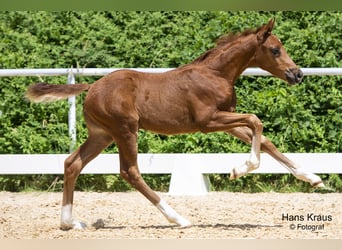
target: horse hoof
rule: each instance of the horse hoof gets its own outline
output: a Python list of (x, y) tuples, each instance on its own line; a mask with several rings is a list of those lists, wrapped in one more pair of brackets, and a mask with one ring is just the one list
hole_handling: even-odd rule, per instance
[(86, 224), (82, 222), (74, 221), (73, 224), (73, 229), (82, 230), (86, 228), (88, 226)]
[(314, 183), (311, 185), (315, 188), (324, 188), (325, 186), (323, 182), (321, 180), (320, 182)]
[(233, 169), (232, 170), (230, 174), (230, 180), (234, 180), (238, 177), (237, 176), (235, 168)]
[(178, 218), (168, 218), (168, 220), (170, 223), (174, 223), (178, 225), (178, 226), (182, 228), (186, 228), (191, 226), (191, 222), (184, 218), (178, 215)]
[(69, 230), (74, 229), (82, 230), (86, 228), (88, 226), (85, 223), (76, 221), (74, 221), (70, 224), (71, 223), (61, 223), (60, 228), (61, 230), (65, 230), (65, 231)]
[(188, 228), (192, 226), (191, 222), (185, 219), (184, 219), (179, 223), (177, 224), (181, 227), (179, 228)]
[(61, 230), (66, 231), (70, 230), (74, 227), (73, 226), (72, 224), (61, 224), (60, 227)]
[(184, 225), (178, 227), (181, 228), (183, 229), (192, 227), (192, 224), (191, 223)]

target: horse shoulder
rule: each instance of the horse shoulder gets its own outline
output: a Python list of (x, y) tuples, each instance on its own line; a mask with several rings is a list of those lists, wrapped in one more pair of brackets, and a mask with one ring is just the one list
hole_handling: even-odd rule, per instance
[(189, 110), (192, 117), (193, 122), (196, 123), (199, 128), (206, 125), (211, 119), (215, 112), (224, 110), (225, 111), (230, 111), (234, 109), (236, 101), (234, 89), (234, 85), (218, 75), (213, 71), (209, 70), (206, 68), (194, 67), (192, 70), (188, 69), (186, 77), (188, 80), (187, 87), (188, 85), (187, 97), (187, 101)]
[(200, 70), (192, 72), (193, 76), (191, 77), (192, 83), (191, 91), (193, 95), (197, 96), (197, 98), (201, 100), (208, 105), (216, 106), (219, 110), (228, 110), (230, 105), (236, 105), (236, 98), (235, 93), (234, 86), (233, 82), (229, 81), (217, 74), (212, 70), (204, 69), (205, 70)]

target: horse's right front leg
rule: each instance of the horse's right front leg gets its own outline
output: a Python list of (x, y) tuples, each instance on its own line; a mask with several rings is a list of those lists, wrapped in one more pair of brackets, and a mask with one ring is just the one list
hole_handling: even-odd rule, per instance
[(250, 130), (250, 135), (251, 151), (249, 159), (244, 162), (241, 166), (233, 169), (231, 173), (231, 179), (235, 179), (240, 177), (258, 168), (260, 163), (260, 152), (261, 142), (263, 127), (262, 123), (256, 115), (252, 114), (241, 114), (221, 111), (216, 113), (213, 116), (211, 121), (207, 124), (205, 129), (203, 129), (203, 132), (223, 131), (227, 131), (234, 130), (235, 128), (246, 127)]

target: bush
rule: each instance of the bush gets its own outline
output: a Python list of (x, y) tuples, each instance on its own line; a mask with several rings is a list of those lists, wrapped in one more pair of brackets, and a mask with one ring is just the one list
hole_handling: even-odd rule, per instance
[[(176, 67), (190, 62), (202, 53), (213, 46), (216, 39), (229, 31), (237, 32), (263, 24), (273, 17), (277, 18), (274, 32), (282, 41), (295, 62), (302, 67), (341, 67), (342, 34), (341, 12), (258, 12), (254, 11), (244, 12), (203, 11), (193, 12), (160, 11), (156, 12), (92, 12), (66, 12), (20, 11), (12, 12), (0, 11), (0, 67), (4, 68), (129, 67)], [(240, 77), (236, 83), (236, 89), (238, 97), (238, 112), (257, 114), (265, 124), (264, 133), (284, 152), (342, 152), (341, 132), (342, 108), (341, 104), (342, 92), (341, 76), (306, 76), (302, 84), (291, 87), (282, 81), (271, 77)], [(52, 82), (58, 84), (66, 84), (66, 77), (37, 77), (4, 77), (0, 79), (0, 153), (6, 154), (33, 153), (68, 153), (70, 142), (67, 129), (68, 105), (66, 101), (57, 102), (46, 105), (28, 103), (22, 96), (29, 84), (39, 81)], [(185, 153), (248, 152), (250, 147), (233, 138), (222, 133), (208, 134), (194, 134), (168, 137), (139, 130), (139, 152), (163, 153), (178, 152)], [(37, 186), (37, 180), (43, 180), (42, 176), (31, 177), (13, 177), (13, 185), (9, 184), (12, 177), (0, 177), (0, 189), (15, 190), (17, 186)], [(77, 141), (79, 146), (85, 140), (87, 133), (82, 116), (83, 95), (77, 98)], [(114, 189), (127, 189), (113, 177), (95, 176), (82, 176), (85, 182), (96, 180), (103, 187), (110, 187)], [(92, 82), (99, 77), (77, 77), (78, 82)], [(117, 152), (116, 146), (112, 145), (105, 150), (108, 154)], [(44, 189), (56, 179), (52, 177), (47, 179)], [(243, 180), (250, 183), (250, 178), (258, 178), (253, 176)], [(265, 180), (261, 178), (264, 183), (272, 177), (266, 176)]]

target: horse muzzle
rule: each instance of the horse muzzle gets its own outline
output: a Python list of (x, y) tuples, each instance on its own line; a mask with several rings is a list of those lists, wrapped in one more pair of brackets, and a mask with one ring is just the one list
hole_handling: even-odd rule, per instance
[(300, 83), (302, 81), (303, 77), (303, 72), (298, 68), (292, 68), (285, 71), (285, 75), (287, 80), (290, 84)]

